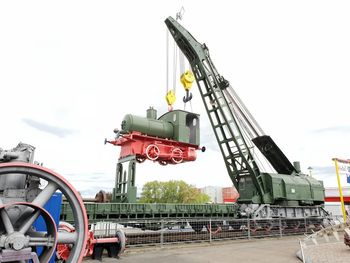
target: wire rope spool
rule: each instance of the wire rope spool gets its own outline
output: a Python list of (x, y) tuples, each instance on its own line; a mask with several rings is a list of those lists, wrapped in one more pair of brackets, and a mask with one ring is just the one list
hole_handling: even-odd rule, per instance
[[(79, 194), (67, 180), (58, 174), (46, 168), (34, 164), (19, 162), (13, 162), (0, 164), (0, 176), (14, 174), (22, 174), (28, 176), (40, 178), (41, 183), (45, 182), (46, 185), (34, 199), (31, 203), (21, 203), (25, 208), (19, 206), (18, 204), (9, 202), (1, 207), (1, 211), (0, 218), (1, 222), (0, 226), (0, 240), (6, 240), (15, 235), (17, 236), (16, 251), (12, 245), (4, 246), (0, 243), (1, 249), (9, 249), (13, 250), (15, 256), (23, 250), (33, 248), (42, 247), (44, 243), (49, 245), (53, 244), (69, 244), (71, 247), (71, 252), (66, 262), (71, 263), (82, 262), (86, 246), (88, 227), (88, 222), (84, 205), (82, 200)], [(71, 233), (64, 233), (58, 232), (56, 236), (48, 223), (56, 227), (48, 218), (45, 219), (47, 212), (44, 207), (56, 191), (62, 192), (70, 206), (73, 213), (74, 225), (75, 231)], [(32, 226), (40, 215), (43, 216), (48, 228), (47, 231), (38, 231)], [(48, 262), (51, 255), (51, 247), (43, 252), (40, 257), (40, 262)], [(34, 241), (28, 243), (25, 239)]]
[(148, 159), (153, 161), (157, 160), (160, 154), (160, 150), (158, 146), (154, 144), (151, 144), (147, 146), (146, 151), (146, 155)]

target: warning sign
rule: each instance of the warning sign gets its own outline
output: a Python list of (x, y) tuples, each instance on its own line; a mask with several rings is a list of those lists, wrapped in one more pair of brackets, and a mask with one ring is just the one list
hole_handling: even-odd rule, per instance
[(338, 164), (338, 168), (339, 174), (345, 175), (347, 178), (347, 183), (349, 183), (350, 185), (350, 163), (348, 162), (339, 162)]

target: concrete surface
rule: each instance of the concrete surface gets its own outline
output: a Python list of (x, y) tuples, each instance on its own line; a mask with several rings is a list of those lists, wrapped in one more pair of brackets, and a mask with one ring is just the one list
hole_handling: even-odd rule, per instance
[[(298, 263), (302, 262), (296, 258), (296, 252), (300, 249), (298, 239), (298, 237), (286, 237), (279, 239), (275, 238), (267, 239), (256, 239), (249, 241), (248, 240), (215, 242), (211, 244), (207, 243), (176, 245), (166, 246), (163, 248), (156, 247), (142, 248), (133, 248), (129, 249), (123, 254), (120, 260), (104, 257), (103, 262), (109, 263), (113, 262), (128, 263), (134, 262), (151, 263), (227, 263), (237, 262), (272, 263)], [(90, 259), (83, 262), (88, 263), (99, 262)]]
[(310, 246), (307, 247), (304, 251), (305, 258), (308, 258), (312, 260), (312, 262), (319, 263), (327, 262), (336, 263), (346, 263), (350, 262), (350, 248), (345, 245), (341, 240), (340, 242), (334, 243), (329, 243), (321, 244)]

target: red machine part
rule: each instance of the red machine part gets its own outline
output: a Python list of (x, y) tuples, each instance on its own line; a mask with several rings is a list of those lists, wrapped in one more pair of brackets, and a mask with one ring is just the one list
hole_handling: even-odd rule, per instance
[[(71, 252), (71, 246), (68, 244), (58, 244), (57, 247), (56, 252), (57, 258), (62, 260), (66, 260), (68, 259)], [(91, 256), (93, 252), (94, 245), (93, 240), (94, 240), (94, 236), (92, 232), (88, 230), (86, 248), (84, 253), (84, 257)], [(66, 222), (60, 222), (58, 231), (61, 232), (66, 232), (71, 233), (75, 232), (75, 228), (70, 224)]]
[[(56, 255), (58, 259), (64, 260), (66, 261), (69, 257), (71, 249), (71, 246), (68, 244), (58, 244), (56, 250)], [(58, 231), (61, 232), (73, 233), (75, 231), (74, 227), (70, 224), (66, 222), (60, 222), (59, 225)]]
[[(129, 156), (136, 155), (137, 162), (144, 162), (146, 159), (159, 162), (161, 165), (172, 164), (178, 164), (184, 162), (193, 161), (197, 158), (196, 151), (201, 148), (197, 145), (189, 144), (167, 139), (160, 138), (144, 135), (138, 132), (133, 132), (129, 134), (123, 135), (118, 139), (111, 141), (105, 141), (116, 146), (121, 146), (120, 159)], [(202, 152), (206, 149), (202, 148)]]
[[(118, 252), (118, 254), (124, 252), (125, 248), (125, 237), (123, 233), (119, 231), (117, 233), (117, 237), (96, 238), (94, 237), (94, 233), (92, 231), (88, 231), (87, 238), (86, 248), (84, 253), (84, 257), (89, 257), (93, 255), (95, 244), (119, 243), (120, 244), (120, 248)], [(59, 244), (57, 245), (56, 254), (58, 259), (63, 260), (67, 260), (69, 257), (71, 250), (71, 246), (68, 244)], [(60, 222), (59, 225), (59, 232), (66, 232), (70, 233), (75, 232), (75, 228), (70, 224), (66, 222)]]

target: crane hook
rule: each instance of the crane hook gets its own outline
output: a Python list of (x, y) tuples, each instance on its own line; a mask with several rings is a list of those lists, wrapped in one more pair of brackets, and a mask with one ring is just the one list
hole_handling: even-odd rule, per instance
[(185, 103), (189, 102), (192, 98), (193, 96), (191, 95), (193, 94), (188, 91), (190, 90), (186, 90), (186, 94), (183, 98), (183, 102)]

